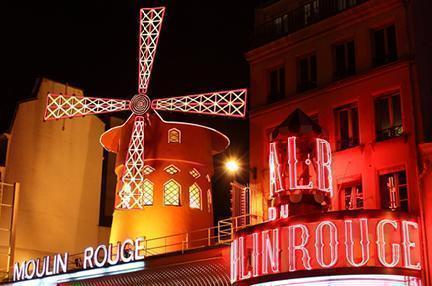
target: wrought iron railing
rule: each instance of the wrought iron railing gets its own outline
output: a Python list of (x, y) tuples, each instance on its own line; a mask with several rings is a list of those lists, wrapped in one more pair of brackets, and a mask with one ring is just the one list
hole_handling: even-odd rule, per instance
[(265, 44), (287, 35), (295, 32), (308, 26), (340, 13), (353, 7), (355, 7), (369, 0), (312, 0), (314, 1), (309, 1), (303, 4), (299, 7), (289, 11), (287, 11), (267, 22), (259, 26), (255, 27), (253, 45), (255, 47)]
[(401, 125), (397, 125), (389, 128), (381, 129), (377, 129), (377, 141), (382, 141), (390, 138), (402, 136), (403, 134), (403, 126)]
[[(234, 237), (236, 231), (255, 224), (262, 222), (262, 218), (256, 215), (249, 214), (228, 218), (219, 221), (217, 225), (213, 227), (195, 230), (190, 232), (170, 235), (155, 238), (145, 239), (143, 250), (140, 254), (146, 257), (165, 254), (175, 252), (184, 252), (189, 250), (230, 243)], [(68, 270), (78, 270), (82, 269), (83, 253), (69, 255), (68, 266)], [(117, 246), (113, 246), (111, 255), (116, 256), (118, 251)], [(134, 249), (130, 249), (126, 251), (134, 252)]]

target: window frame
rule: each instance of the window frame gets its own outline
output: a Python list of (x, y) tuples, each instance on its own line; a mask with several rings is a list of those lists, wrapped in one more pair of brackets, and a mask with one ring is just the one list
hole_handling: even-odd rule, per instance
[[(181, 144), (182, 140), (182, 134), (180, 130), (176, 128), (170, 128), (167, 133), (168, 137), (168, 140), (167, 140), (169, 144)], [(171, 133), (176, 133), (177, 135), (177, 139), (176, 141), (172, 140)]]
[[(402, 97), (400, 89), (395, 90), (381, 94), (376, 95), (374, 98), (374, 118), (375, 140), (376, 142), (380, 142), (395, 138), (401, 137), (405, 134), (404, 118), (404, 114), (402, 101)], [(377, 109), (377, 101), (381, 100), (383, 99), (387, 99), (387, 103), (389, 116), (389, 123), (390, 127), (386, 129), (378, 129), (378, 120), (379, 119)], [(394, 113), (393, 100), (390, 99), (395, 96), (399, 96), (400, 116), (401, 122), (400, 126), (394, 125), (394, 117), (395, 119)], [(398, 135), (385, 136), (377, 134), (386, 130), (396, 130), (396, 128), (400, 128), (401, 130)]]
[[(302, 93), (314, 89), (318, 87), (318, 70), (317, 55), (315, 51), (309, 53), (297, 58), (297, 85), (296, 87), (297, 93)], [(306, 73), (307, 80), (303, 82), (303, 75), (304, 73), (302, 69), (302, 63), (305, 59), (307, 64), (306, 63), (307, 68)], [(312, 60), (313, 56), (315, 59), (315, 71), (313, 72), (312, 64)], [(313, 76), (315, 78), (313, 81)]]
[[(360, 145), (360, 126), (358, 102), (353, 102), (334, 108), (333, 110), (335, 126), (335, 135), (336, 151), (340, 151), (356, 147)], [(344, 147), (342, 143), (340, 113), (347, 110), (348, 114), (348, 139), (349, 141), (348, 146)], [(356, 109), (357, 113), (357, 131), (356, 138), (354, 132), (353, 113), (353, 109)]]
[[(399, 52), (398, 35), (397, 31), (398, 31), (396, 23), (392, 22), (393, 23), (388, 23), (384, 25), (377, 27), (371, 29), (372, 56), (373, 66), (378, 67), (396, 61), (399, 57)], [(376, 45), (375, 33), (380, 32), (378, 31), (383, 31), (384, 37), (383, 35), (384, 49), (384, 58), (382, 59), (378, 58), (377, 54)], [(393, 26), (394, 28), (395, 55), (390, 54), (388, 29)]]
[[(178, 207), (182, 206), (182, 201), (181, 196), (182, 192), (181, 189), (181, 184), (175, 180), (174, 179), (170, 179), (164, 183), (163, 188), (163, 202), (164, 206), (171, 206)], [(170, 183), (170, 182), (174, 182), (178, 187), (178, 204), (167, 204), (166, 201), (166, 194), (167, 188), (166, 190), (166, 185)]]
[[(357, 73), (357, 65), (356, 42), (353, 38), (349, 38), (342, 41), (337, 42), (332, 45), (332, 52), (333, 60), (332, 58), (333, 68), (333, 80), (337, 80), (349, 77)], [(344, 58), (343, 60), (344, 66), (342, 71), (338, 71), (337, 50), (338, 46), (343, 46), (344, 52)], [(350, 58), (348, 45), (352, 43), (353, 47), (354, 56), (353, 69), (350, 69), (349, 60)]]
[[(144, 200), (142, 206), (153, 206), (154, 204), (154, 183), (150, 180), (147, 177), (143, 182), (143, 189), (146, 182), (150, 183), (151, 187), (151, 203), (147, 204)], [(145, 197), (145, 194), (146, 190), (144, 188), (143, 190), (143, 201)]]
[[(343, 192), (340, 193), (341, 209), (342, 210), (360, 210), (365, 208), (365, 199), (364, 190), (361, 178), (359, 178), (359, 179), (343, 183), (339, 185), (339, 189)], [(346, 193), (346, 189), (350, 188), (351, 189), (350, 198), (352, 201), (352, 192), (354, 188), (358, 189), (357, 188), (360, 184), (361, 190), (361, 196), (359, 196), (357, 190), (356, 191), (355, 202), (356, 206), (353, 208), (347, 208), (346, 201), (347, 196)], [(360, 207), (357, 206), (358, 200), (357, 202), (358, 198), (362, 200), (362, 206)]]
[[(188, 192), (189, 196), (189, 208), (193, 209), (202, 210), (203, 206), (202, 201), (202, 190), (198, 184), (199, 183), (194, 182), (189, 188)], [(199, 207), (192, 207), (191, 202), (192, 204), (191, 197), (191, 192), (193, 187), (194, 187), (198, 190), (199, 198), (198, 196), (199, 202)]]
[[(378, 181), (379, 199), (380, 197), (379, 206), (381, 209), (394, 211), (409, 212), (410, 210), (410, 198), (409, 189), (410, 189), (408, 181), (408, 175), (406, 166), (390, 169), (383, 170), (378, 173)], [(385, 199), (382, 188), (381, 181), (381, 177), (388, 176), (391, 175), (394, 177), (398, 175), (397, 182), (396, 181), (397, 186), (396, 199), (398, 206), (394, 209), (385, 206), (386, 202), (384, 201)], [(405, 184), (399, 184), (399, 179), (400, 179), (398, 174), (402, 172), (406, 173), (405, 174)], [(406, 199), (401, 200), (400, 186), (401, 187), (405, 188), (406, 192)], [(401, 201), (406, 201), (407, 207), (406, 205), (406, 210), (401, 209)], [(388, 203), (391, 203), (391, 194), (388, 194), (389, 199)]]
[[(267, 74), (268, 89), (267, 94), (267, 102), (270, 103), (274, 103), (280, 101), (284, 99), (286, 95), (286, 74), (285, 65), (283, 64), (274, 67), (270, 69), (268, 69)], [(272, 83), (272, 73), (275, 72), (276, 74), (276, 78), (277, 84), (276, 93), (272, 93), (272, 88), (273, 90)]]

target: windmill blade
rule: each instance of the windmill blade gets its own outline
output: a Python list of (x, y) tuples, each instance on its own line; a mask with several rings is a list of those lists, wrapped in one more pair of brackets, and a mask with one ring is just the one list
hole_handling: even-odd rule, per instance
[(136, 116), (134, 120), (132, 132), (128, 148), (127, 156), (125, 161), (123, 175), (121, 179), (122, 184), (120, 189), (116, 198), (116, 209), (142, 209), (144, 205), (144, 190), (143, 186), (144, 178), (144, 174), (143, 170), (144, 164), (144, 136), (145, 118), (142, 116)]
[(156, 50), (164, 15), (165, 9), (164, 7), (160, 7), (156, 8), (145, 8), (140, 10), (140, 24), (139, 47), (139, 67), (138, 90), (139, 94), (146, 94), (147, 92), (148, 86), (152, 68)]
[(44, 116), (44, 120), (53, 120), (65, 118), (79, 117), (92, 114), (98, 114), (119, 111), (129, 110), (130, 100), (111, 99), (88, 97), (82, 97), (57, 94), (48, 94), (46, 107)]
[(152, 108), (155, 110), (180, 112), (191, 113), (204, 114), (234, 117), (244, 117), (246, 113), (246, 105), (247, 89), (237, 89), (239, 90), (234, 90), (184, 96), (168, 98), (156, 99), (152, 101)]

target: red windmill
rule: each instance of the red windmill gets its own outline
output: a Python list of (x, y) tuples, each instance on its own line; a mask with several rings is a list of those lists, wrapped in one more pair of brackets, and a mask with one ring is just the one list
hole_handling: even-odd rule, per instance
[(91, 114), (99, 114), (117, 111), (131, 110), (132, 114), (127, 121), (133, 120), (133, 127), (121, 182), (122, 186), (118, 194), (120, 201), (114, 206), (118, 209), (142, 209), (144, 204), (144, 197), (142, 185), (144, 181), (144, 143), (145, 129), (150, 113), (160, 111), (171, 111), (233, 117), (245, 117), (247, 89), (241, 89), (201, 94), (150, 100), (147, 94), (151, 72), (165, 11), (165, 7), (140, 9), (139, 61), (138, 76), (138, 93), (131, 100), (88, 97), (79, 97), (71, 95), (53, 94), (48, 94), (48, 98), (44, 118), (46, 120), (55, 120), (65, 118), (79, 117)]

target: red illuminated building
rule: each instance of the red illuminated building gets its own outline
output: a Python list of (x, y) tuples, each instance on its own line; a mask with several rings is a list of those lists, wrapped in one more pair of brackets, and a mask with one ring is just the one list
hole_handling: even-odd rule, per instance
[[(422, 22), (419, 11), (426, 1), (282, 1), (268, 2), (256, 10), (255, 48), (246, 54), (251, 69), (250, 164), (257, 169), (257, 178), (251, 181), (252, 192), (263, 194), (263, 210), (275, 207), (278, 213), (282, 202), (288, 204), (289, 213), (295, 217), (268, 224), (272, 230), (285, 229), (279, 241), (285, 241), (288, 236), (299, 231), (305, 240), (307, 231), (310, 236), (305, 248), (300, 247), (302, 240), (289, 243), (280, 253), (290, 253), (290, 243), (306, 257), (310, 254), (310, 262), (300, 262), (299, 274), (292, 272), (295, 262), (282, 257), (276, 280), (310, 276), (350, 274), (365, 274), (366, 282), (368, 274), (384, 274), (411, 275), (422, 280), (423, 285), (430, 285), (428, 252), (431, 233), (427, 227), (429, 219), (428, 194), (430, 187), (430, 113), (424, 109), (430, 105), (430, 80), (422, 83), (419, 79), (425, 76), (428, 56), (422, 50), (419, 39), (424, 39), (426, 20)], [(313, 151), (306, 142), (298, 148), (298, 174), (292, 173), (293, 161), (288, 152), (294, 144), (288, 139), (298, 136), (308, 138), (313, 134), (328, 141), (331, 147), (332, 196), (327, 193), (311, 192), (310, 179), (319, 175), (320, 165), (312, 168), (306, 163)], [(386, 230), (400, 245), (393, 244), (393, 258), (400, 254), (398, 261), (384, 258), (380, 244), (380, 226), (375, 225), (377, 217), (384, 220)], [(359, 231), (367, 219), (370, 238), (369, 252), (358, 249), (358, 242), (366, 239)], [(415, 236), (416, 248), (411, 256), (403, 258), (401, 254), (413, 245), (406, 240), (408, 234)], [(262, 271), (274, 271), (265, 267), (258, 270), (255, 281), (269, 281), (262, 276)], [(264, 234), (266, 227), (261, 226), (251, 231), (253, 235)], [(323, 248), (321, 237), (334, 241)], [(413, 229), (403, 230), (404, 218)], [(302, 225), (298, 228), (284, 227), (294, 223)], [(243, 239), (254, 244), (254, 236)], [(267, 253), (269, 264), (275, 258)], [(388, 285), (370, 282), (366, 285)], [(292, 285), (287, 281), (276, 285)], [(352, 250), (355, 258), (349, 263)], [(310, 268), (308, 275), (301, 270)], [(358, 240), (353, 245), (350, 237)], [(280, 189), (278, 196), (271, 196)], [(293, 185), (293, 177), (297, 182), (297, 186)]]
[(141, 22), (138, 94), (131, 101), (79, 97), (49, 94), (45, 119), (57, 119), (131, 109), (132, 114), (123, 125), (110, 129), (101, 136), (101, 144), (109, 151), (116, 153), (115, 167), (117, 178), (115, 205), (109, 243), (89, 246), (77, 255), (64, 252), (42, 258), (19, 261), (14, 266), (11, 277), (16, 285), (139, 285), (362, 285), (409, 286), (432, 285), (429, 253), (432, 248), (432, 210), (430, 206), (432, 143), (431, 81), (426, 75), (432, 70), (431, 57), (424, 46), (431, 43), (422, 27), (429, 19), (418, 16), (429, 5), (426, 1), (376, 0), (282, 0), (262, 2), (256, 9), (253, 47), (246, 55), (250, 68), (249, 110), (250, 130), (250, 184), (244, 187), (233, 182), (232, 212), (234, 216), (220, 221), (213, 227), (211, 178), (213, 171), (212, 156), (229, 146), (229, 139), (219, 132), (204, 126), (163, 120), (158, 111), (175, 111), (242, 118), (246, 107), (246, 90), (237, 90), (153, 100), (147, 96), (147, 88), (164, 12), (163, 8), (141, 9)]

